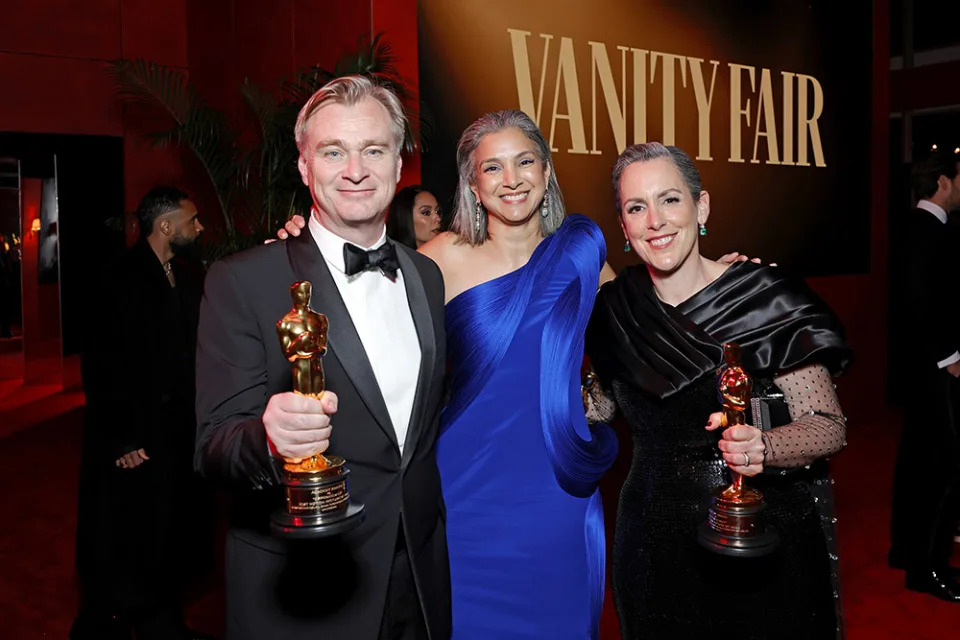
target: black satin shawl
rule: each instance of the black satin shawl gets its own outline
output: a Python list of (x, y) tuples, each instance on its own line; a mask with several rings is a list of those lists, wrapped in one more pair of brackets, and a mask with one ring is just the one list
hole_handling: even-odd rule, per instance
[(718, 279), (675, 308), (659, 301), (645, 265), (625, 268), (616, 279), (600, 288), (587, 331), (586, 349), (597, 375), (608, 385), (614, 378), (662, 399), (673, 394), (722, 365), (722, 343), (739, 342), (743, 367), (753, 376), (771, 378), (777, 374), (815, 363), (824, 365), (836, 376), (851, 362), (852, 352), (844, 338), (844, 328), (828, 306), (799, 279), (787, 277), (780, 270), (748, 262), (732, 264)]

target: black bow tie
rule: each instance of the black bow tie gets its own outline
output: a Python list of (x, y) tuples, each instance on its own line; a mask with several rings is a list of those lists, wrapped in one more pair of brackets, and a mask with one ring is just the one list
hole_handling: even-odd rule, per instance
[(379, 269), (386, 275), (395, 278), (400, 267), (396, 250), (393, 244), (388, 241), (377, 249), (365, 250), (349, 243), (343, 245), (345, 273), (349, 276), (371, 269)]

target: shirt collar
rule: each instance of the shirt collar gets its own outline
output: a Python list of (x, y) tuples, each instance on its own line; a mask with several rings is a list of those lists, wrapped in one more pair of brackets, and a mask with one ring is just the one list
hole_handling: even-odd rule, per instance
[[(308, 222), (308, 227), (317, 246), (327, 263), (341, 273), (345, 272), (343, 252), (343, 245), (349, 242), (325, 227), (319, 220), (312, 208)], [(365, 250), (376, 249), (386, 243), (386, 229), (384, 225), (379, 239), (370, 247), (360, 247)]]
[(932, 213), (941, 223), (946, 224), (948, 220), (946, 211), (941, 207), (928, 200), (922, 199), (917, 202), (916, 207)]

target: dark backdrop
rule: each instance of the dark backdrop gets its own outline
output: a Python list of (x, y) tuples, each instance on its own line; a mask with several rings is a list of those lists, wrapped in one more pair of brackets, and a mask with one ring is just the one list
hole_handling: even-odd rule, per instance
[[(439, 195), (449, 211), (456, 180), (455, 143), (464, 127), (484, 112), (521, 106), (509, 29), (525, 31), (534, 100), (538, 99), (541, 76), (544, 87), (539, 125), (549, 139), (553, 112), (570, 113), (563, 82), (555, 108), (560, 49), (563, 37), (572, 44), (587, 146), (592, 148), (594, 110), (598, 153), (573, 154), (568, 120), (556, 120), (554, 161), (569, 211), (584, 213), (598, 221), (607, 236), (611, 264), (617, 269), (637, 258), (621, 253), (622, 237), (614, 214), (609, 174), (618, 153), (599, 80), (595, 110), (590, 41), (604, 44), (619, 98), (626, 101), (626, 143), (634, 142), (634, 63), (628, 53), (625, 88), (619, 46), (701, 59), (706, 83), (710, 81), (710, 60), (718, 61), (710, 121), (710, 160), (696, 160), (712, 198), (712, 215), (703, 251), (710, 256), (736, 249), (788, 267), (805, 276), (868, 273), (870, 234), (869, 187), (870, 84), (872, 51), (871, 5), (870, 1), (830, 2), (823, 0), (739, 1), (595, 0), (591, 2), (533, 0), (522, 4), (507, 0), (423, 0), (419, 2), (420, 93), (432, 113), (435, 128), (423, 156), (422, 182)], [(779, 153), (784, 155), (782, 71), (813, 76), (823, 88), (823, 113), (818, 122), (826, 167), (769, 165), (765, 138), (759, 138), (758, 163), (751, 163), (762, 69), (769, 69)], [(695, 156), (698, 149), (698, 116), (689, 66), (686, 87), (676, 66), (676, 144)], [(741, 107), (751, 111), (749, 124), (741, 117), (743, 163), (730, 162), (731, 63), (755, 67), (755, 89), (744, 73)], [(663, 139), (662, 60), (651, 73), (649, 54), (646, 61), (646, 140)], [(794, 80), (792, 138), (797, 159), (797, 88)], [(543, 33), (552, 36), (545, 66)]]

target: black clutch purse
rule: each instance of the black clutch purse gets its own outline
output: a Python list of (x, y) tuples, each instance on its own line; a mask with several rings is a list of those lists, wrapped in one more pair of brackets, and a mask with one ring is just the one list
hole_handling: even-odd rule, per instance
[[(787, 424), (793, 421), (783, 394), (770, 379), (754, 379), (753, 393), (746, 416), (748, 423), (763, 431)], [(769, 478), (768, 471), (778, 476), (796, 477), (798, 473), (817, 474), (826, 468), (826, 460), (816, 460), (810, 464), (794, 468), (782, 468), (770, 466), (765, 466), (764, 478)]]
[(784, 395), (770, 379), (758, 379), (754, 378), (753, 394), (750, 400), (750, 405), (747, 418), (748, 423), (763, 431), (786, 424), (792, 421), (787, 404), (784, 399)]

